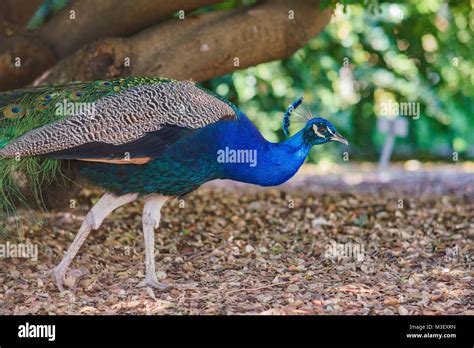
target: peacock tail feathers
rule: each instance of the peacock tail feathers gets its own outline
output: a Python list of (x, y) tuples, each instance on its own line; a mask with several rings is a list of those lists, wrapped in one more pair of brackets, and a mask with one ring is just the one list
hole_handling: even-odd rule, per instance
[[(0, 150), (29, 131), (52, 123), (68, 116), (64, 109), (71, 103), (93, 103), (101, 98), (119, 93), (134, 87), (138, 87), (143, 85), (176, 82), (170, 79), (145, 77), (135, 78), (130, 77), (107, 81), (78, 82), (29, 88), (10, 91), (0, 93)], [(17, 199), (22, 200), (26, 203), (26, 199), (20, 193), (21, 183), (27, 182), (31, 191), (38, 203), (42, 204), (41, 191), (42, 186), (62, 177), (60, 161), (52, 159), (44, 159), (35, 156), (27, 157), (17, 156), (13, 158), (0, 158), (0, 211), (14, 212), (13, 200)]]
[(34, 14), (29, 21), (27, 25), (27, 29), (35, 29), (41, 26), (47, 21), (55, 14), (68, 5), (69, 0), (44, 0), (43, 4), (42, 4)]

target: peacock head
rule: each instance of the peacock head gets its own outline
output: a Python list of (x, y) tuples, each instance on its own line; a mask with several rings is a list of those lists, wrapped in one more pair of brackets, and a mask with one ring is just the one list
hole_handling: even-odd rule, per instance
[(283, 118), (283, 131), (286, 136), (289, 136), (290, 121), (290, 117), (292, 114), (296, 114), (296, 119), (294, 123), (304, 122), (305, 126), (302, 130), (302, 134), (305, 142), (311, 146), (323, 144), (332, 141), (336, 141), (348, 145), (348, 141), (336, 131), (335, 127), (328, 121), (322, 118), (314, 118), (308, 108), (300, 108), (304, 98), (299, 98), (288, 107)]
[(310, 144), (311, 146), (318, 145), (333, 141), (342, 143), (348, 146), (348, 141), (344, 137), (338, 133), (333, 125), (328, 121), (322, 118), (311, 118), (307, 123), (303, 130), (303, 137), (306, 143)]

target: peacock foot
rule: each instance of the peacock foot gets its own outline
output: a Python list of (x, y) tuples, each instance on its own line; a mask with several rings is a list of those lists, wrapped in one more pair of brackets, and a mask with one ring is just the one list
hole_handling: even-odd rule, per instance
[(46, 277), (52, 277), (56, 284), (56, 285), (60, 292), (63, 292), (64, 290), (63, 286), (64, 278), (66, 274), (66, 269), (64, 269), (58, 265), (52, 269), (45, 272), (44, 275)]
[(138, 287), (149, 287), (161, 290), (165, 290), (169, 288), (169, 285), (159, 282), (156, 276), (157, 275), (152, 275), (148, 276), (148, 274), (145, 279), (141, 281), (138, 285)]

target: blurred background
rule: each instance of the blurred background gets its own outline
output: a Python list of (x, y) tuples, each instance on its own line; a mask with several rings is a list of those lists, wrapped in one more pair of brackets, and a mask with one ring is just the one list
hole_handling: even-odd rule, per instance
[[(364, 161), (377, 161), (387, 135), (377, 130), (377, 121), (384, 116), (382, 108), (383, 103), (419, 103), (419, 116), (402, 116), (408, 120), (408, 135), (396, 138), (392, 160), (408, 160), (453, 162), (453, 153), (457, 154), (459, 160), (474, 158), (474, 108), (473, 19), (472, 6), (468, 1), (412, 0), (374, 3), (360, 1), (356, 4), (336, 6), (331, 21), (322, 32), (288, 59), (265, 63), (207, 81), (203, 84), (237, 104), (258, 126), (267, 138), (276, 141), (283, 139), (281, 124), (282, 113), (291, 102), (302, 95), (313, 114), (327, 118), (349, 139), (351, 160)], [(323, 146), (312, 152), (310, 162), (341, 162), (340, 149), (333, 146)]]

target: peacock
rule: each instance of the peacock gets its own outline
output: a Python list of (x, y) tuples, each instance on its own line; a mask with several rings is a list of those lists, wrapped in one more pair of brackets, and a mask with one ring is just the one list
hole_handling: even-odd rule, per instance
[[(287, 138), (278, 144), (267, 141), (244, 113), (229, 101), (191, 81), (179, 81), (167, 78), (145, 77), (128, 77), (105, 81), (77, 82), (10, 91), (0, 93), (0, 208), (5, 210), (20, 201), (23, 194), (19, 187), (19, 178), (28, 179), (30, 190), (40, 194), (42, 184), (62, 175), (61, 164), (72, 160), (78, 167), (80, 178), (101, 188), (106, 192), (90, 210), (83, 221), (78, 233), (59, 264), (49, 272), (59, 289), (63, 292), (63, 281), (69, 266), (91, 230), (97, 230), (104, 219), (115, 209), (138, 199), (143, 199), (142, 227), (144, 235), (146, 277), (138, 285), (161, 289), (168, 287), (157, 279), (155, 268), (154, 245), (154, 230), (159, 227), (162, 207), (169, 198), (185, 196), (210, 180), (226, 179), (263, 186), (279, 185), (290, 179), (302, 165), (312, 147), (334, 141), (349, 144), (326, 119), (312, 116), (308, 109), (301, 113), (302, 97), (289, 106), (283, 116), (283, 131)], [(289, 126), (301, 123), (300, 129), (289, 138)]]

